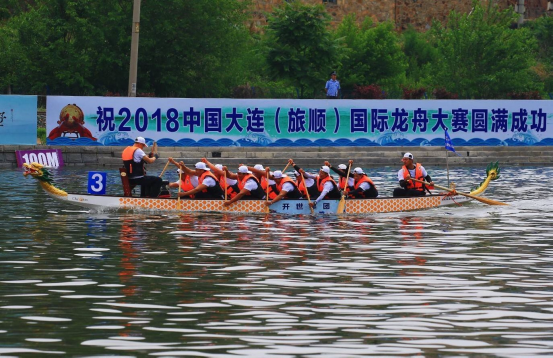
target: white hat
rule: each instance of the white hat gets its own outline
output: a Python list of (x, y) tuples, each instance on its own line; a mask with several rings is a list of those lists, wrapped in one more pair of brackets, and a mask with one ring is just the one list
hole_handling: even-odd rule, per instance
[(205, 163), (201, 162), (199, 162), (195, 164), (195, 167), (196, 169), (207, 170), (209, 171), (211, 169), (207, 167)]
[(273, 174), (274, 178), (277, 179), (282, 178), (283, 176), (282, 172), (280, 171), (275, 171)]
[(149, 147), (148, 146), (146, 143), (145, 139), (142, 137), (138, 137), (135, 139), (135, 143), (140, 143), (145, 145), (145, 147)]
[(215, 167), (220, 170), (223, 170), (223, 168), (222, 164), (216, 164)]
[(353, 170), (354, 175), (355, 174), (359, 174), (361, 175), (365, 174), (362, 169), (363, 168), (357, 167)]
[(265, 171), (264, 170), (266, 169), (262, 166), (264, 165), (258, 164), (257, 164), (253, 167), (257, 170)]
[(253, 172), (249, 171), (247, 166), (240, 166), (238, 169), (238, 173), (246, 174), (250, 174)]
[(327, 166), (322, 166), (320, 170), (328, 174), (330, 174), (330, 168)]
[(343, 170), (347, 169), (347, 166), (344, 164), (340, 164), (339, 163), (338, 168)]
[(408, 152), (404, 154), (403, 157), (403, 158), (414, 159), (413, 155), (410, 153)]

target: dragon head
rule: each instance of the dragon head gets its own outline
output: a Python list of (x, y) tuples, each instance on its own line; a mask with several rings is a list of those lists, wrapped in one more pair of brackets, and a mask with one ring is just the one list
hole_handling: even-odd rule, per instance
[(500, 175), (500, 170), (499, 165), (497, 160), (495, 163), (492, 162), (487, 166), (486, 171), (486, 175), (491, 179), (489, 180), (494, 180), (499, 179)]
[(26, 176), (31, 175), (33, 178), (52, 184), (52, 180), (51, 175), (48, 170), (44, 167), (44, 165), (34, 162), (30, 163), (31, 164), (25, 163), (23, 165), (24, 171), (23, 175)]

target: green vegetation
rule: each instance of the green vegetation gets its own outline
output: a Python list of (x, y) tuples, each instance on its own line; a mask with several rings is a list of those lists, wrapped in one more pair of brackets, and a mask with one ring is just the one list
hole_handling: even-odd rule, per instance
[(38, 144), (46, 144), (46, 128), (42, 127), (38, 127), (37, 130), (37, 140)]
[[(470, 14), (451, 13), (446, 24), (434, 23), (430, 31), (423, 33), (410, 29), (398, 34), (392, 23), (357, 22), (353, 14), (335, 26), (331, 26), (329, 16), (323, 7), (288, 1), (268, 16), (268, 24), (263, 33), (251, 32), (247, 25), (250, 2), (241, 0), (152, 0), (142, 3), (138, 71), (138, 94), (144, 96), (173, 97), (296, 98), (319, 98), (324, 96), (324, 84), (332, 70), (337, 70), (346, 97), (354, 97), (420, 98), (420, 93), (439, 98), (535, 98), (553, 93), (553, 16), (526, 23), (522, 29), (513, 29), (517, 16), (510, 9), (501, 11), (493, 5), (483, 7), (478, 1)], [(123, 95), (127, 94), (132, 11), (132, 1), (106, 0), (4, 0), (5, 4), (0, 10), (0, 94), (11, 88), (12, 93), (75, 95)]]

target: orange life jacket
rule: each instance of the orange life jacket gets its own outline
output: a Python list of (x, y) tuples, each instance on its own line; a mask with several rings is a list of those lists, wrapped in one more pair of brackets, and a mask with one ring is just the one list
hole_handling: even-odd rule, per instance
[(276, 187), (279, 193), (282, 191), (282, 188), (284, 184), (288, 182), (292, 184), (294, 188), (291, 192), (287, 192), (286, 196), (285, 197), (289, 199), (295, 199), (299, 198), (303, 195), (302, 194), (299, 190), (297, 184), (291, 178), (287, 176), (283, 176), (279, 184), (276, 184)]
[(255, 180), (258, 185), (257, 189), (251, 191), (247, 194), (245, 195), (250, 196), (260, 199), (264, 197), (265, 197), (265, 193), (259, 182), (259, 180), (252, 174), (246, 174), (242, 180), (243, 181), (238, 181), (238, 186), (241, 192), (244, 187), (246, 183), (249, 179), (251, 179)]
[[(407, 183), (407, 189), (416, 189), (414, 190), (424, 191), (424, 184), (417, 182), (416, 182), (409, 180)], [(419, 168), (421, 167), (420, 163), (416, 163), (415, 170), (415, 175), (414, 179), (415, 179), (423, 181), (426, 179), (425, 178), (422, 174), (422, 170)], [(404, 179), (409, 175), (410, 175), (409, 170), (404, 166), (402, 167), (403, 171), (403, 175)], [(434, 187), (426, 186), (429, 189), (434, 189)]]
[[(192, 183), (189, 175), (184, 174), (184, 179), (182, 179), (182, 174), (181, 176), (180, 187), (182, 191), (186, 192), (194, 189), (194, 187)], [(194, 195), (190, 195), (189, 197), (194, 199)]]
[(267, 178), (266, 177), (262, 177), (261, 182), (261, 186), (264, 191), (267, 192), (267, 186), (269, 186), (268, 192), (269, 194), (269, 199), (274, 199), (277, 195), (269, 184), (269, 182)]
[(363, 175), (359, 181), (354, 184), (354, 189), (358, 189), (360, 185), (364, 182), (365, 182), (369, 183), (372, 187), (376, 188), (375, 184), (373, 182), (368, 176), (364, 175)]
[(219, 178), (219, 183), (224, 193), (226, 187), (226, 194), (228, 199), (231, 199), (235, 197), (238, 193), (235, 191), (233, 186), (228, 184), (224, 175)]
[(129, 174), (129, 178), (136, 177), (144, 176), (146, 173), (144, 167), (144, 162), (142, 161), (137, 164), (134, 160), (134, 152), (140, 148), (133, 146), (128, 146), (122, 153), (122, 158), (124, 165), (126, 169)]
[(344, 189), (344, 186), (347, 193), (348, 191), (349, 193), (349, 189), (350, 191), (349, 185), (346, 184), (346, 177), (340, 177), (339, 182), (339, 189)]
[(325, 179), (321, 180), (320, 175), (317, 175), (316, 179), (316, 183), (318, 191), (321, 193), (323, 192), (325, 183), (329, 181), (333, 183), (333, 189), (326, 195), (324, 199), (332, 199), (341, 197), (341, 195), (337, 185), (334, 180), (329, 174)]

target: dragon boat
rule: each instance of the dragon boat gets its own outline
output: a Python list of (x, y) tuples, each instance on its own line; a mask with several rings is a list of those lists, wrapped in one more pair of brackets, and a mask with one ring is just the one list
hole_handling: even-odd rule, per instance
[[(282, 200), (267, 207), (264, 200), (244, 200), (238, 201), (227, 207), (223, 205), (224, 200), (195, 200), (191, 199), (179, 200), (175, 198), (146, 198), (127, 196), (118, 196), (79, 194), (68, 193), (56, 187), (51, 174), (43, 165), (37, 163), (25, 164), (23, 165), (25, 177), (29, 175), (36, 179), (49, 196), (60, 201), (91, 209), (102, 210), (119, 210), (186, 212), (258, 213), (260, 214), (269, 212), (287, 214), (312, 214), (307, 200), (303, 199), (289, 200)], [(491, 204), (500, 202), (480, 197), (488, 187), (491, 181), (498, 179), (500, 171), (499, 164), (495, 162), (488, 165), (486, 171), (486, 178), (469, 194), (460, 194), (453, 188), (441, 188), (447, 190), (446, 192), (419, 197), (400, 198), (384, 197), (369, 199), (346, 199), (344, 213), (351, 214), (358, 214), (381, 213), (411, 211), (453, 205), (460, 205), (474, 199)], [(336, 214), (338, 210), (340, 199), (333, 200), (322, 200), (316, 206), (314, 213), (321, 214)]]

